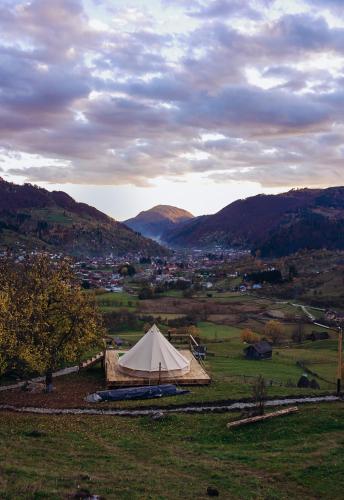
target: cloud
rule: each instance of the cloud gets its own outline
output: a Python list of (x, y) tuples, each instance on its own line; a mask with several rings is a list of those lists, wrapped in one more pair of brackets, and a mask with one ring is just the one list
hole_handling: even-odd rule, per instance
[(211, 2), (206, 2), (198, 5), (198, 10), (192, 11), (188, 14), (192, 17), (201, 18), (212, 18), (235, 17), (243, 17), (256, 20), (261, 18), (259, 11), (251, 7), (250, 2), (244, 2), (240, 0), (214, 0)]
[(337, 10), (342, 13), (343, 9), (343, 2), (340, 0), (305, 0), (307, 4), (311, 7), (315, 9), (321, 8), (330, 10), (330, 11), (334, 8), (337, 13)]
[(162, 77), (155, 77), (148, 81), (142, 80), (133, 80), (127, 83), (115, 85), (114, 89), (124, 92), (130, 95), (145, 98), (167, 102), (180, 101), (184, 101), (191, 98), (193, 92), (188, 81), (184, 81), (182, 76), (177, 77), (175, 76), (164, 76)]
[(277, 51), (287, 53), (297, 50), (305, 52), (317, 52), (326, 50), (337, 51), (342, 53), (344, 48), (344, 28), (330, 28), (326, 20), (320, 16), (316, 16), (306, 13), (304, 14), (283, 16), (279, 21), (271, 26), (262, 38), (262, 41), (266, 41), (267, 37), (270, 39), (272, 51)]
[(260, 132), (264, 134), (264, 128), (271, 130), (293, 130), (300, 131), (331, 119), (331, 110), (327, 102), (319, 103), (310, 96), (299, 96), (278, 90), (272, 90), (268, 91), (248, 86), (230, 86), (214, 96), (208, 95), (201, 95), (197, 101), (192, 101), (182, 110), (183, 118), (187, 123), (191, 123), (200, 127), (204, 124), (207, 128), (242, 127), (247, 127), (247, 130), (259, 127)]
[[(132, 5), (114, 8), (111, 2), (98, 2), (97, 9), (106, 9), (108, 17), (93, 18), (96, 12), (80, 0), (31, 0), (13, 2), (2, 2), (0, 9), (0, 146), (2, 152), (26, 156), (15, 167), (7, 168), (8, 173), (36, 182), (92, 184), (132, 184), (146, 186), (159, 177), (182, 179), (187, 173), (197, 173), (217, 181), (234, 180), (256, 181), (268, 186), (339, 183), (342, 169), (344, 139), (343, 126), (344, 28), (330, 26), (320, 9), (316, 14), (309, 8), (300, 14), (284, 14), (272, 18), (266, 10), (267, 2), (218, 1), (194, 3), (191, 11), (183, 2), (172, 1), (168, 9), (175, 9), (177, 30), (160, 9), (155, 14), (148, 1), (144, 10)], [(38, 165), (32, 154), (41, 158)]]

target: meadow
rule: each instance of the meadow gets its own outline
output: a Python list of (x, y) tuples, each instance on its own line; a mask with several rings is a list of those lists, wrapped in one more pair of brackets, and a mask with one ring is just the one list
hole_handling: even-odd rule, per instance
[(294, 498), (313, 499), (317, 498), (332, 499), (342, 498), (342, 473), (344, 465), (343, 440), (343, 403), (302, 406), (297, 414), (233, 430), (226, 429), (227, 422), (238, 417), (237, 414), (170, 415), (157, 422), (148, 417), (132, 418), (77, 416), (53, 416), (21, 415), (1, 413), (0, 442), (0, 496), (4, 499), (54, 499), (69, 498), (82, 491), (100, 495), (107, 499), (180, 499), (207, 498), (206, 492), (208, 485), (217, 488), (222, 499), (283, 499)]
[[(239, 417), (239, 413), (190, 415), (174, 413), (156, 422), (149, 417), (130, 418), (103, 416), (68, 416), (0, 413), (0, 497), (6, 499), (46, 499), (76, 498), (76, 494), (95, 494), (107, 499), (170, 499), (207, 498), (207, 486), (217, 487), (222, 499), (257, 499), (318, 498), (331, 499), (342, 498), (342, 472), (344, 464), (343, 441), (343, 402), (338, 403), (301, 406), (298, 414), (233, 430), (226, 429), (226, 423)], [(286, 341), (295, 325), (290, 317), (294, 310), (292, 306), (267, 299), (229, 294), (215, 297), (198, 296), (187, 303), (191, 307), (219, 301), (222, 314), (213, 321), (205, 320), (198, 323), (199, 336), (209, 350), (204, 366), (213, 379), (207, 387), (192, 387), (189, 394), (156, 400), (102, 403), (95, 408), (162, 408), (193, 403), (222, 402), (252, 397), (252, 384), (259, 374), (266, 379), (268, 397), (333, 393), (335, 388), (337, 343), (334, 333), (328, 340), (295, 344)], [(17, 390), (0, 392), (0, 403), (48, 407), (95, 407), (84, 400), (85, 394), (104, 388), (104, 371), (99, 365), (81, 372), (56, 379), (54, 394), (32, 394)], [(139, 301), (135, 295), (107, 293), (94, 296), (104, 313), (128, 309), (141, 314), (144, 302), (144, 313), (160, 318), (162, 331), (167, 331), (166, 321), (184, 315), (170, 312), (171, 301), (177, 301), (177, 310), (182, 307), (182, 296), (166, 297), (151, 301)], [(249, 327), (257, 333), (261, 332), (265, 321), (270, 319), (279, 314), (284, 327), (283, 343), (274, 347), (272, 359), (263, 361), (246, 360), (243, 355), (242, 329)], [(320, 390), (296, 388), (296, 384), (303, 371), (302, 365), (317, 373)], [(121, 337), (129, 347), (144, 335), (142, 328), (129, 329), (111, 334)], [(318, 328), (305, 322), (305, 334)]]

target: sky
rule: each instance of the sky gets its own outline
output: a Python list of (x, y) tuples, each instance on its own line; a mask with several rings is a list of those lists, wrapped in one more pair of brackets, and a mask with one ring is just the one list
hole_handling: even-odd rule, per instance
[(7, 180), (20, 183), (28, 182), (52, 189), (62, 190), (120, 220), (128, 218), (157, 204), (170, 204), (189, 210), (196, 215), (215, 212), (234, 200), (260, 193), (277, 193), (296, 187), (322, 187), (344, 184), (344, 0), (32, 0), (0, 0), (0, 176)]

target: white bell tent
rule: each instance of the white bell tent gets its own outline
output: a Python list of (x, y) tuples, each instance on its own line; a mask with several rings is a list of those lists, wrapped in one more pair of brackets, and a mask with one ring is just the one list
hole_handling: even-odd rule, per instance
[(190, 371), (190, 361), (183, 356), (162, 334), (155, 324), (153, 325), (147, 333), (127, 352), (119, 358), (118, 367), (121, 372), (134, 377), (140, 377), (152, 379), (177, 377), (185, 374)]

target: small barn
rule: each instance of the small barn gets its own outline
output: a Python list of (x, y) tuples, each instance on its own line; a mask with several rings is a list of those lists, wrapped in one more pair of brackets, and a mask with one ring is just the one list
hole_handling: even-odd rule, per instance
[(266, 341), (261, 341), (254, 344), (250, 345), (244, 349), (244, 352), (246, 359), (256, 360), (271, 359), (272, 355), (272, 347), (270, 343)]
[(330, 338), (329, 333), (325, 331), (317, 332), (319, 331), (312, 331), (312, 333), (306, 336), (306, 340), (316, 341), (317, 340), (325, 340)]

